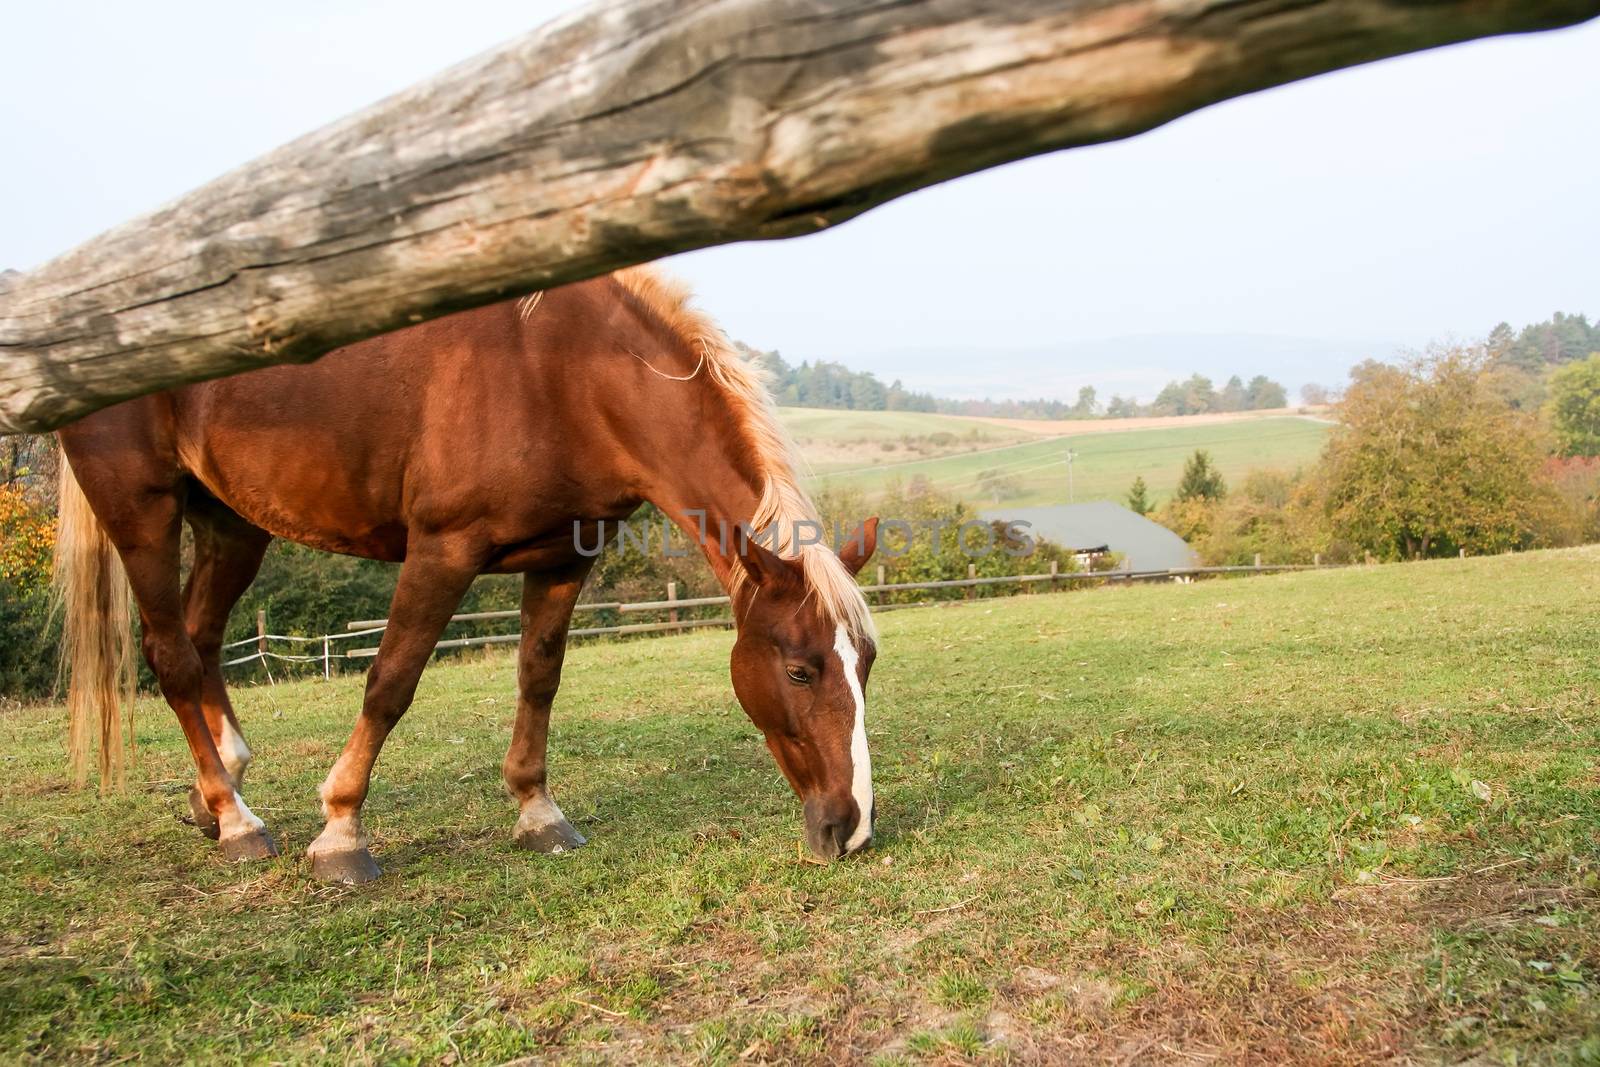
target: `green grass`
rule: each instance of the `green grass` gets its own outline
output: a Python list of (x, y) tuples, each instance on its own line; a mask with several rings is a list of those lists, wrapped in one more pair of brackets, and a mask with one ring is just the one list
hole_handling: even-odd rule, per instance
[(1076, 435), (909, 462), (894, 463), (892, 456), (870, 457), (862, 452), (863, 462), (852, 468), (829, 470), (821, 467), (813, 485), (859, 489), (871, 495), (896, 478), (906, 482), (919, 475), (954, 495), (981, 503), (994, 503), (979, 489), (982, 474), (992, 470), (1015, 481), (1001, 502), (1022, 505), (1066, 502), (1067, 494), (1066, 451), (1076, 451), (1073, 476), (1076, 500), (1123, 499), (1136, 476), (1145, 478), (1153, 502), (1160, 503), (1175, 489), (1185, 460), (1197, 448), (1207, 449), (1230, 483), (1254, 468), (1294, 469), (1314, 459), (1322, 447), (1330, 426), (1318, 420), (1295, 417), (1253, 419), (1234, 423)]
[(142, 763), (130, 796), (102, 800), (63, 789), (59, 712), (35, 706), (0, 714), (0, 1060), (493, 1062), (521, 1055), (576, 1062), (1211, 1060), (1217, 1062), (1596, 1062), (1600, 1057), (1600, 788), (1600, 550), (1587, 550), (1004, 599), (887, 614), (868, 702), (879, 793), (879, 844), (861, 856), (823, 868), (799, 860), (800, 810), (728, 689), (726, 633), (580, 647), (570, 655), (552, 737), (553, 785), (590, 846), (559, 858), (517, 852), (498, 770), (513, 712), (514, 661), (504, 655), (432, 668), (382, 758), (367, 814), (385, 879), (355, 890), (312, 882), (299, 855), (319, 827), (314, 793), (354, 717), (359, 678), (242, 690), (236, 698), (257, 758), (246, 793), (286, 851), (266, 865), (228, 868), (180, 817), (191, 769), (169, 712), (141, 706)]

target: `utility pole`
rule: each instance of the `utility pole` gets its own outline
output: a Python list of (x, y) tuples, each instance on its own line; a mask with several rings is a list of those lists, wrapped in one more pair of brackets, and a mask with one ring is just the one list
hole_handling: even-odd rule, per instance
[(1075, 450), (1069, 448), (1065, 454), (1065, 458), (1068, 469), (1069, 491), (1069, 504), (1075, 503), (1075, 493), (1073, 471), (1073, 463), (1078, 454)]

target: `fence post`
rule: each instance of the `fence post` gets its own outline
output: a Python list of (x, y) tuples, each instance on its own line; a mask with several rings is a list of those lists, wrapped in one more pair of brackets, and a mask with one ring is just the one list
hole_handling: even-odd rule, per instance
[(1313, 567), (1321, 567), (1322, 563), (1322, 556), (1320, 552), (1314, 554), (1313, 561)]
[[(967, 576), (968, 580), (972, 580), (976, 578), (976, 565), (970, 562), (967, 567)], [(973, 599), (975, 595), (976, 586), (967, 586), (965, 593), (966, 599)]]
[(1261, 553), (1254, 553), (1254, 567), (1258, 569), (1262, 567), (1262, 557)]
[(324, 636), (323, 640), (324, 680), (331, 680), (331, 643), (328, 637)]
[(1049, 587), (1052, 592), (1056, 590), (1059, 573), (1059, 561), (1053, 558), (1050, 562), (1050, 583)]
[(1465, 547), (1461, 547), (1459, 551), (1459, 557), (1463, 559), (1467, 557), (1467, 551)]
[[(676, 581), (669, 581), (667, 584), (667, 591), (666, 598), (669, 602), (677, 600), (677, 585)], [(668, 621), (671, 623), (677, 623), (679, 619), (676, 607), (668, 609)]]
[(257, 644), (258, 652), (264, 655), (267, 651), (267, 638), (266, 615), (265, 608), (260, 608), (257, 612), (256, 616), (258, 640)]

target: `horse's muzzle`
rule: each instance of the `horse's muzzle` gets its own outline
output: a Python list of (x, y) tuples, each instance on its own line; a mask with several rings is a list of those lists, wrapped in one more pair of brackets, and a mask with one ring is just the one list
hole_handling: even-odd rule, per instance
[[(850, 851), (858, 851), (871, 842), (870, 826), (874, 812), (859, 813), (854, 801), (848, 798), (832, 802), (815, 797), (806, 801), (804, 805), (807, 844), (814, 856), (824, 861), (830, 861), (841, 857)], [(864, 817), (868, 820), (868, 831), (854, 850), (847, 846), (859, 827), (859, 820)]]

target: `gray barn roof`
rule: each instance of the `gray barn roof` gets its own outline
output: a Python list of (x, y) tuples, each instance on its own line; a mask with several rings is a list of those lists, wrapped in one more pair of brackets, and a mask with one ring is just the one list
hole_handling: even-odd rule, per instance
[(1196, 554), (1179, 536), (1166, 528), (1112, 501), (1093, 501), (1088, 503), (990, 509), (982, 512), (982, 518), (988, 521), (1014, 521), (1028, 523), (1030, 531), (1064, 548), (1085, 549), (1106, 546), (1125, 557), (1128, 566), (1138, 571), (1191, 567), (1197, 564)]

